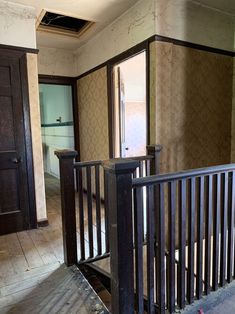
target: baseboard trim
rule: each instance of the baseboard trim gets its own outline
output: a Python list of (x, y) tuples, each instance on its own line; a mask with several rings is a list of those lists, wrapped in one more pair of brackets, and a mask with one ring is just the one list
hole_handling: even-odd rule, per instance
[(45, 227), (49, 225), (49, 223), (48, 219), (42, 219), (44, 220), (39, 220), (37, 223), (38, 227)]

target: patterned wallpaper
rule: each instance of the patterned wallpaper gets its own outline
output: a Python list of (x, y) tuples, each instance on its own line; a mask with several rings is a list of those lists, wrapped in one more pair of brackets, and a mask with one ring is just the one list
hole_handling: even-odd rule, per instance
[(151, 124), (151, 141), (163, 145), (161, 170), (164, 172), (175, 171), (179, 170), (226, 163), (230, 163), (231, 139), (231, 120), (232, 98), (232, 73), (233, 67), (232, 58), (227, 56), (197, 50), (167, 43), (155, 42), (151, 44), (151, 79), (152, 83), (151, 88), (151, 111), (152, 115)]
[(233, 59), (233, 97), (232, 114), (232, 127), (231, 134), (232, 138), (231, 145), (231, 162), (235, 163), (235, 56)]
[(81, 161), (88, 160), (108, 159), (109, 155), (108, 122), (108, 111), (107, 88), (107, 73), (106, 66), (78, 80), (78, 95), (79, 117), (80, 146), (80, 157)]

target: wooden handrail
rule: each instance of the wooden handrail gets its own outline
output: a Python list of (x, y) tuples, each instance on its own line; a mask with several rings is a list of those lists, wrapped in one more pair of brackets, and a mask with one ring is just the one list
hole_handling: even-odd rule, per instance
[[(92, 161), (76, 162), (74, 164), (74, 168), (81, 168), (90, 166), (101, 165), (106, 160), (94, 160), (96, 161)], [(126, 157), (121, 159), (124, 159), (122, 160), (129, 159), (136, 160), (138, 161), (151, 160), (155, 157), (152, 155), (145, 155), (143, 156), (139, 156), (128, 158)], [(120, 158), (116, 158), (117, 160)]]
[(212, 174), (222, 173), (228, 171), (234, 171), (235, 169), (235, 164), (228, 164), (226, 165), (221, 165), (204, 168), (202, 168), (186, 170), (179, 172), (163, 174), (158, 175), (154, 175), (146, 177), (133, 179), (133, 187), (137, 187), (148, 186), (153, 184), (157, 184), (166, 182), (175, 181), (173, 180), (187, 179), (193, 177), (197, 177), (204, 176)]

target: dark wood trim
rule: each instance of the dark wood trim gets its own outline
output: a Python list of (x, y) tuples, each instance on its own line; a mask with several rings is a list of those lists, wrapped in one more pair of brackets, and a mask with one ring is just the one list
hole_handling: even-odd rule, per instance
[(214, 53), (216, 53), (233, 57), (235, 57), (235, 52), (207, 46), (189, 42), (176, 39), (159, 35), (153, 35), (140, 43), (129, 49), (110, 59), (83, 73), (77, 76), (76, 79), (78, 80), (108, 65), (109, 63), (114, 64), (115, 62), (117, 63), (121, 60), (125, 60), (125, 55), (127, 59), (128, 59), (130, 55), (133, 55), (132, 50), (134, 50), (137, 48), (145, 45), (155, 41), (172, 43), (176, 45), (184, 46), (190, 48), (209, 52)]
[(93, 73), (93, 72), (97, 71), (102, 68), (107, 66), (108, 65), (108, 61), (106, 61), (89, 70), (77, 76), (76, 79), (79, 80), (88, 75)]
[(22, 47), (15, 46), (9, 45), (0, 44), (0, 49), (6, 49), (16, 51), (20, 51), (25, 53), (29, 53), (38, 54), (39, 50), (39, 49), (32, 48)]
[(107, 61), (107, 63), (111, 64), (113, 66), (118, 63), (122, 62), (130, 58), (131, 57), (133, 57), (141, 52), (146, 50), (149, 44), (153, 39), (153, 37), (148, 38), (150, 39), (145, 40), (142, 42), (138, 44), (123, 52)]
[(48, 219), (44, 219), (37, 222), (38, 227), (46, 227), (50, 224), (49, 223)]
[(41, 127), (58, 127), (69, 126), (73, 126), (74, 124), (74, 122), (72, 121), (67, 121), (69, 122), (54, 123), (45, 124), (41, 124)]
[(151, 42), (155, 40), (155, 36), (151, 36), (151, 37), (136, 45), (127, 50), (108, 60), (102, 63), (91, 69), (76, 77), (77, 81), (78, 80), (100, 69), (104, 67), (109, 65), (113, 65), (120, 62), (120, 61), (124, 61), (126, 59), (130, 58), (130, 56), (134, 56), (134, 55), (139, 53), (141, 50), (145, 50), (146, 45)]
[(207, 52), (220, 54), (229, 56), (233, 57), (235, 56), (235, 52), (233, 51), (229, 51), (217, 48), (207, 46), (199, 44), (189, 42), (176, 39), (168, 37), (157, 35), (155, 35), (155, 41), (172, 43), (172, 44), (176, 45), (183, 46), (194, 49), (205, 51)]
[(148, 146), (150, 138), (150, 87), (149, 80), (150, 82), (149, 73), (150, 71), (149, 41), (144, 41), (121, 54), (113, 58), (108, 62), (107, 67), (107, 76), (108, 110), (108, 118), (109, 140), (109, 157), (114, 158), (114, 102), (113, 94), (114, 96), (113, 85), (113, 68), (115, 65), (135, 56), (142, 52), (146, 52), (146, 100), (147, 132), (147, 136), (146, 141)]
[(29, 220), (30, 228), (37, 228), (37, 215), (36, 209), (35, 186), (34, 174), (33, 157), (32, 141), (31, 128), (30, 110), (29, 97), (28, 83), (27, 62), (27, 58), (25, 53), (20, 60), (20, 71), (22, 87), (22, 96), (24, 116), (25, 140), (26, 162), (27, 172), (29, 207)]
[(108, 110), (108, 120), (109, 148), (109, 156), (110, 158), (114, 158), (114, 127), (113, 129), (114, 123), (114, 109), (113, 102), (114, 104), (113, 93), (113, 83), (112, 72), (112, 68), (111, 64), (108, 64), (107, 69), (107, 90)]
[(148, 145), (152, 144), (150, 142), (150, 54), (149, 43), (150, 43), (149, 41), (146, 45), (146, 50), (145, 48), (146, 54), (146, 119), (147, 135), (146, 133), (147, 138), (146, 139), (147, 145)]
[(49, 75), (39, 74), (39, 83), (46, 84), (66, 85), (73, 85), (76, 80), (76, 78), (74, 77), (61, 76)]
[[(70, 85), (72, 88), (72, 94), (73, 108), (74, 128), (74, 136), (75, 150), (79, 152), (80, 152), (79, 128), (78, 109), (77, 85), (77, 81), (76, 77), (57, 76), (51, 75), (47, 75), (39, 74), (39, 83), (44, 84), (65, 85)], [(81, 160), (80, 159), (79, 153), (77, 157), (76, 156), (76, 161), (77, 161)]]
[(72, 86), (73, 104), (73, 108), (74, 126), (74, 137), (75, 149), (78, 153), (76, 157), (75, 158), (76, 161), (80, 161), (80, 141), (79, 122), (79, 106), (78, 101), (77, 84), (77, 80), (74, 80)]

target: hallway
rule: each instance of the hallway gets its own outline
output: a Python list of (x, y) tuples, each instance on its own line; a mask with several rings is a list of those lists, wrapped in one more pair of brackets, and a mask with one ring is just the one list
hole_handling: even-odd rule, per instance
[(47, 175), (46, 180), (47, 206), (49, 226), (32, 230), (0, 236), (0, 313), (82, 313), (106, 313), (99, 299), (81, 273), (75, 267), (66, 268), (63, 263), (62, 234), (61, 228), (60, 201), (59, 180)]

